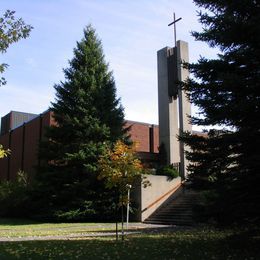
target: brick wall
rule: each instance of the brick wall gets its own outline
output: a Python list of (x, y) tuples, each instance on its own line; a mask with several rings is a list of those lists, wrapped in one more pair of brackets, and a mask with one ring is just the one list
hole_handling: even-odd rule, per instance
[(127, 121), (126, 123), (126, 127), (130, 127), (130, 134), (131, 140), (138, 143), (137, 151), (140, 152), (153, 152), (158, 153), (159, 135), (159, 130), (157, 125), (151, 125), (146, 123), (142, 123), (133, 121)]
[[(39, 142), (44, 136), (44, 129), (48, 126), (56, 124), (52, 116), (52, 112), (47, 111), (28, 122), (4, 135), (0, 136), (0, 142), (4, 147), (6, 149), (10, 148), (11, 154), (6, 158), (0, 160), (0, 180), (7, 179), (13, 180), (16, 176), (18, 171), (22, 170), (29, 174), (32, 177), (38, 164), (38, 146)], [(156, 153), (158, 152), (158, 145), (159, 139), (158, 131), (158, 126), (131, 121), (126, 121), (126, 127), (130, 127), (130, 135), (132, 140), (138, 142), (139, 144), (137, 151), (146, 153), (147, 157), (151, 152)]]
[(43, 136), (45, 127), (50, 125), (51, 120), (51, 116), (49, 110), (43, 114), (35, 118), (19, 127), (12, 130), (8, 133), (4, 135), (0, 136), (0, 142), (4, 147), (4, 149), (10, 149), (11, 153), (8, 157), (0, 160), (0, 180), (13, 180), (16, 176), (18, 171), (22, 170), (26, 172), (31, 176), (32, 176), (38, 164), (38, 144), (40, 140)]
[(25, 129), (24, 127), (25, 132), (24, 145), (24, 156), (23, 169), (24, 171), (29, 173), (29, 171), (31, 176), (34, 172), (35, 168), (38, 164), (38, 145), (40, 137), (41, 131), (40, 126), (41, 128), (41, 118), (40, 116), (35, 119), (31, 121), (27, 124), (25, 124)]
[(10, 162), (9, 177), (12, 181), (14, 179), (18, 171), (22, 169), (24, 167), (22, 167), (23, 147), (23, 126), (22, 126), (15, 129), (11, 132), (11, 142), (10, 151), (11, 149)]

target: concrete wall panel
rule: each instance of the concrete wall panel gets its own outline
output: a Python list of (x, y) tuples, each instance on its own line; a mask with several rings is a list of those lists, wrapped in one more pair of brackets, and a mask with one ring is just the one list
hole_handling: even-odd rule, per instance
[(142, 187), (141, 188), (141, 217), (140, 221), (144, 221), (147, 218), (158, 208), (175, 192), (175, 188), (176, 188), (181, 185), (181, 178), (179, 177), (169, 181), (167, 176), (165, 176), (147, 175), (147, 179), (151, 184), (152, 185), (146, 188)]
[(159, 127), (157, 126), (153, 126), (154, 130), (154, 152), (157, 153), (159, 152), (159, 148), (158, 150), (159, 146)]

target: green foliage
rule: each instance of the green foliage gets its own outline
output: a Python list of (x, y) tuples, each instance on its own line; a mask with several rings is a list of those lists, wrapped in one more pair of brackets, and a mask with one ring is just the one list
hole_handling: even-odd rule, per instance
[(159, 164), (162, 165), (166, 165), (167, 163), (167, 154), (166, 150), (165, 145), (164, 143), (161, 143), (158, 150), (159, 150)]
[(0, 159), (5, 157), (9, 155), (7, 154), (10, 154), (10, 150), (8, 149), (9, 150), (4, 150), (2, 145), (0, 143)]
[[(216, 210), (213, 214), (220, 222), (246, 222), (251, 221), (260, 222), (260, 208), (259, 204), (260, 194), (259, 188), (260, 182), (259, 172), (260, 168), (260, 126), (259, 107), (260, 94), (259, 89), (260, 75), (259, 71), (260, 63), (260, 38), (259, 34), (260, 28), (260, 6), (258, 1), (246, 0), (242, 1), (202, 0), (193, 1), (200, 7), (205, 8), (199, 15), (203, 28), (202, 32), (193, 32), (194, 39), (206, 42), (212, 47), (219, 48), (220, 53), (216, 59), (199, 58), (199, 62), (187, 65), (193, 76), (183, 83), (183, 87), (187, 92), (193, 104), (199, 108), (200, 114), (191, 118), (192, 124), (210, 127), (206, 137), (185, 133), (179, 138), (187, 144), (191, 149), (185, 153), (191, 163), (189, 167), (190, 177), (194, 185), (201, 188), (212, 189), (218, 196), (211, 201), (221, 212)], [(216, 130), (216, 125), (221, 130)]]
[[(88, 219), (97, 214), (100, 210), (94, 207), (103, 207), (96, 201), (100, 201), (99, 194), (103, 194), (105, 189), (102, 182), (97, 181), (98, 159), (105, 151), (107, 145), (112, 145), (117, 139), (122, 139), (126, 136), (126, 132), (123, 128), (124, 124), (124, 114), (120, 101), (116, 96), (116, 89), (114, 80), (112, 74), (108, 69), (108, 65), (105, 61), (101, 43), (96, 34), (94, 29), (89, 24), (84, 31), (84, 38), (79, 42), (74, 50), (74, 57), (69, 63), (69, 68), (64, 69), (65, 81), (55, 85), (56, 95), (56, 100), (52, 105), (51, 109), (56, 124), (47, 129), (45, 136), (47, 138), (40, 144), (40, 150), (41, 166), (36, 177), (40, 189), (44, 194), (43, 199), (35, 193), (39, 202), (47, 208), (43, 212), (49, 212), (52, 217), (58, 216), (63, 218), (67, 215), (70, 220), (78, 213), (78, 217), (82, 219), (83, 214)], [(92, 206), (86, 209), (85, 201), (93, 201)], [(104, 205), (107, 198), (103, 197)], [(94, 215), (93, 210), (96, 211)]]
[(174, 164), (168, 165), (167, 164), (167, 155), (164, 142), (162, 143), (159, 148), (159, 165), (157, 166), (155, 174), (158, 175), (167, 176), (170, 178), (168, 179), (173, 179), (179, 177), (179, 171), (176, 166), (172, 165)]
[(110, 189), (115, 188), (118, 190), (119, 194), (123, 197), (127, 194), (128, 189), (132, 186), (137, 179), (142, 177), (143, 168), (141, 162), (136, 156), (135, 147), (134, 145), (126, 145), (121, 141), (117, 141), (113, 148), (114, 149), (108, 149), (104, 155), (100, 157), (99, 162), (99, 166), (100, 172), (99, 179), (104, 179), (105, 181), (106, 187)]
[[(121, 208), (122, 232), (122, 239), (124, 239), (124, 234), (123, 230), (124, 222), (124, 206), (130, 205), (130, 198), (129, 198), (131, 187), (132, 189), (133, 184), (142, 179), (142, 175), (143, 169), (141, 162), (136, 156), (136, 149), (135, 144), (129, 145), (126, 144), (120, 140), (114, 144), (113, 150), (108, 148), (105, 154), (99, 158), (99, 166), (100, 172), (99, 179), (104, 179), (105, 184), (108, 189), (115, 189), (119, 197), (119, 201), (115, 200), (116, 203), (119, 202)], [(148, 186), (148, 181), (144, 181), (143, 184)]]
[(179, 173), (177, 169), (172, 165), (165, 165), (167, 166), (162, 166), (157, 169), (156, 171), (156, 175), (159, 175), (171, 177), (169, 178), (172, 179), (179, 177)]
[[(79, 221), (86, 220), (86, 216), (92, 216), (97, 214), (93, 208), (93, 207), (90, 208), (90, 210), (87, 206), (86, 208), (82, 210), (82, 209), (69, 210), (69, 211), (67, 210), (64, 212), (60, 210), (56, 211), (54, 216), (56, 220), (60, 222), (67, 221)], [(92, 205), (90, 201), (90, 206), (93, 206)]]
[(25, 206), (28, 202), (29, 201), (29, 197), (28, 190), (29, 190), (27, 174), (21, 171), (20, 170), (17, 174), (17, 178), (13, 181), (1, 181), (0, 184), (0, 216), (11, 217), (16, 217), (27, 216), (26, 212), (26, 208)]
[[(30, 35), (29, 34), (33, 27), (29, 25), (26, 25), (24, 21), (21, 18), (17, 19), (14, 17), (15, 11), (13, 11), (7, 10), (1, 18), (0, 16), (0, 52), (2, 53), (6, 52), (7, 48), (13, 43), (18, 41), (22, 38), (26, 38)], [(0, 74), (4, 72), (5, 69), (8, 65), (4, 63), (0, 65)], [(0, 86), (6, 84), (5, 78), (1, 77), (0, 80)]]

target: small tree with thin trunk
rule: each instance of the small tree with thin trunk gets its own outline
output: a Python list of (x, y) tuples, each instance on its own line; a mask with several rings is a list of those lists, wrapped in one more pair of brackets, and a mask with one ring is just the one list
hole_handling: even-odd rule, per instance
[[(124, 233), (124, 220), (123, 207), (129, 203), (129, 199), (128, 192), (131, 187), (138, 178), (141, 178), (143, 171), (143, 167), (140, 160), (136, 156), (136, 145), (126, 145), (120, 140), (115, 143), (113, 149), (108, 148), (106, 153), (100, 157), (99, 163), (99, 167), (100, 171), (99, 179), (104, 179), (106, 187), (110, 189), (116, 189), (118, 193), (119, 197), (119, 203), (121, 208), (122, 216), (122, 240)], [(149, 181), (142, 181), (145, 186), (149, 185)]]

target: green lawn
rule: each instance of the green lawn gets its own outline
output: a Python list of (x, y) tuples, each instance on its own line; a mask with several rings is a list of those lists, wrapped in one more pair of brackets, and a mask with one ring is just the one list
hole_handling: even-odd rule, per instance
[[(88, 237), (71, 240), (57, 240), (14, 242), (0, 242), (0, 260), (11, 259), (92, 259), (179, 259), (183, 260), (188, 259), (196, 260), (209, 259), (237, 259), (260, 259), (260, 250), (259, 252), (260, 238), (259, 233), (246, 232), (242, 233), (234, 230), (222, 231), (210, 228), (196, 228), (187, 230), (156, 233), (148, 233), (128, 235), (125, 241), (116, 241), (114, 237), (92, 238)], [(4, 229), (13, 229), (14, 234), (18, 230), (23, 230), (26, 235), (26, 227), (38, 227), (38, 232), (45, 232), (43, 228), (50, 229), (55, 229), (56, 235), (60, 232), (54, 228), (63, 229), (69, 228), (71, 234), (77, 231), (79, 227), (97, 227), (98, 224), (84, 224), (80, 223), (70, 224), (25, 224), (21, 225), (4, 223), (0, 224), (1, 237), (4, 233)], [(109, 229), (112, 224), (108, 224)]]
[(33, 222), (26, 220), (20, 220), (12, 219), (14, 220), (6, 219), (0, 219), (0, 237), (9, 237), (11, 238), (16, 237), (39, 236), (49, 236), (77, 234), (82, 234), (91, 232), (106, 231), (112, 231), (116, 228), (114, 223), (105, 223), (107, 224), (101, 223), (41, 223)]

